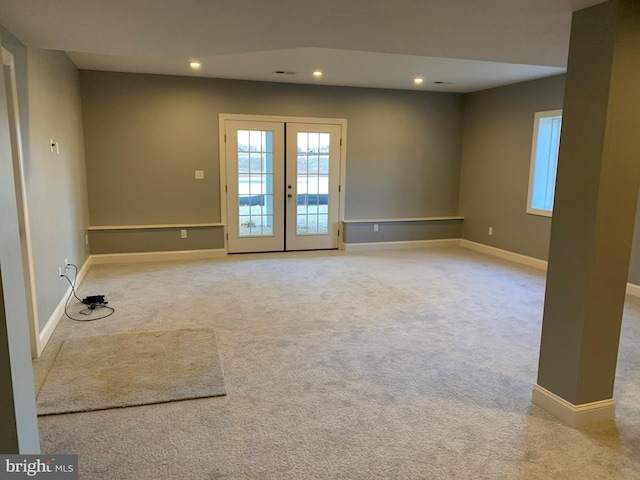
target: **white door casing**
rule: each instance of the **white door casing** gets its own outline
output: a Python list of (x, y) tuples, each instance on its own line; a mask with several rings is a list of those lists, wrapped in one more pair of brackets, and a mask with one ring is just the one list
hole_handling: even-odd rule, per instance
[(323, 249), (339, 248), (340, 223), (344, 218), (344, 181), (346, 166), (346, 119), (328, 119), (220, 114), (220, 144), (221, 220), (227, 226), (226, 245), (228, 253)]

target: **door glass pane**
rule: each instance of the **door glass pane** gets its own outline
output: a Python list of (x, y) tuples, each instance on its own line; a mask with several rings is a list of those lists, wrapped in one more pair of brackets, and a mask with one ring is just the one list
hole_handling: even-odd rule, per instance
[(329, 233), (328, 222), (328, 215), (329, 173), (329, 162), (330, 134), (311, 132), (298, 132), (297, 139), (298, 170), (297, 175), (297, 211), (296, 234), (324, 234)]
[(256, 130), (238, 130), (237, 136), (238, 144), (238, 194), (239, 236), (273, 236), (273, 132)]

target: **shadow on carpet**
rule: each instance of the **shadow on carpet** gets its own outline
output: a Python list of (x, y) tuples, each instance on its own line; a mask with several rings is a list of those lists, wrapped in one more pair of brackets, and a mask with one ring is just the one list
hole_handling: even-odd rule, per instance
[(37, 398), (38, 415), (48, 415), (101, 410), (226, 395), (224, 376), (220, 361), (214, 332), (209, 329), (182, 329), (170, 331), (156, 331), (97, 336), (69, 339), (64, 342)]

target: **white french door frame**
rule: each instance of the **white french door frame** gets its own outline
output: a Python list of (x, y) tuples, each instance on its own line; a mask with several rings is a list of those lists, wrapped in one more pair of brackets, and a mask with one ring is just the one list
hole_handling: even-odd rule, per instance
[(342, 224), (345, 212), (346, 156), (347, 120), (338, 118), (329, 118), (259, 115), (231, 114), (219, 113), (219, 164), (220, 186), (220, 208), (221, 222), (224, 226), (224, 234), (225, 250), (228, 251), (228, 235), (227, 200), (226, 189), (227, 185), (226, 156), (226, 145), (225, 138), (227, 121), (266, 122), (296, 123), (313, 124), (341, 125), (340, 173), (339, 184), (339, 203), (338, 222), (340, 226), (338, 233), (338, 244), (341, 245), (344, 234)]
[(7, 91), (7, 100), (10, 114), (9, 123), (12, 130), (12, 151), (18, 223), (20, 230), (20, 238), (27, 305), (27, 310), (30, 339), (31, 355), (34, 359), (39, 357), (44, 347), (40, 339), (40, 333), (34, 268), (28, 208), (27, 201), (23, 150), (22, 145), (18, 97), (14, 56), (2, 46), (1, 53), (3, 68), (3, 76), (5, 67), (9, 69), (9, 77), (6, 83)]

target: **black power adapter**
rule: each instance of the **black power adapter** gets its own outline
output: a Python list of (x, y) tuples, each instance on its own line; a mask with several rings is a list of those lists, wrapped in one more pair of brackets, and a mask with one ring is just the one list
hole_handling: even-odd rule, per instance
[(92, 310), (107, 305), (108, 301), (105, 301), (105, 295), (94, 295), (92, 296), (88, 296), (82, 299), (82, 303), (88, 306)]

